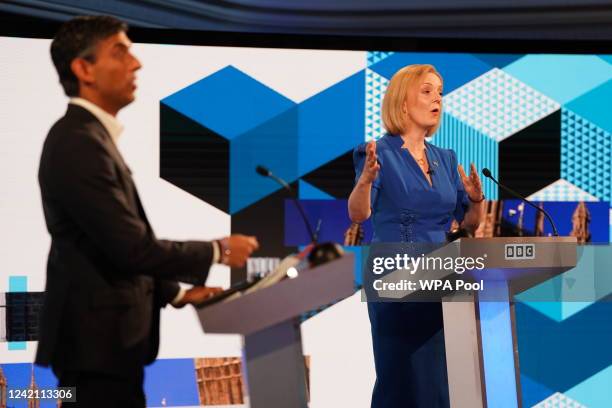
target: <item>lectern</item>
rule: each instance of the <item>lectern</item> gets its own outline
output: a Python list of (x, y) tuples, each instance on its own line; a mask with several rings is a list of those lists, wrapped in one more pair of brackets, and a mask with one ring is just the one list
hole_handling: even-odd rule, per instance
[(463, 238), (425, 254), (430, 259), (468, 258), (484, 260), (482, 269), (473, 268), (459, 275), (455, 270), (442, 268), (418, 269), (397, 269), (380, 280), (393, 283), (424, 278), (451, 282), (457, 279), (474, 281), (482, 285), (482, 290), (464, 291), (449, 290), (428, 292), (417, 285), (406, 291), (380, 290), (374, 294), (383, 301), (442, 301), (444, 332), (451, 408), (516, 408), (522, 406), (521, 397), (519, 361), (513, 299), (515, 295), (576, 266), (577, 260), (576, 237), (497, 237), (493, 238)]
[(577, 260), (576, 238), (570, 237), (500, 237), (496, 238), (462, 238), (459, 242), (459, 253), (465, 257), (487, 254), (486, 268), (470, 275), (474, 279), (483, 280), (485, 289), (481, 292), (476, 292), (471, 301), (454, 301), (450, 298), (443, 299), (443, 316), (451, 408), (511, 408), (522, 407), (519, 364), (513, 296), (576, 266)]
[(354, 254), (346, 253), (340, 258), (317, 267), (298, 271), (298, 276), (291, 279), (287, 278), (271, 286), (237, 297), (197, 309), (199, 319), (206, 333), (240, 334), (244, 336), (243, 347), (243, 358), (245, 363), (248, 398), (251, 408), (307, 408), (306, 380), (300, 328), (300, 317), (303, 313), (320, 308), (352, 295), (355, 291), (354, 284)]

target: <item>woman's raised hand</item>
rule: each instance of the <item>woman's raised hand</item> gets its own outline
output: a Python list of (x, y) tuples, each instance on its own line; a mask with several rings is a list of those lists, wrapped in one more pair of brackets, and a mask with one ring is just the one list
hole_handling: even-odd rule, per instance
[(380, 168), (380, 164), (378, 163), (376, 151), (376, 141), (370, 141), (366, 148), (366, 159), (363, 170), (361, 176), (361, 178), (364, 182), (372, 184), (378, 175)]
[(472, 201), (477, 202), (481, 201), (483, 196), (482, 184), (475, 166), (472, 162), (470, 168), (470, 173), (469, 178), (466, 174), (461, 164), (458, 165), (458, 170), (465, 190), (469, 197)]

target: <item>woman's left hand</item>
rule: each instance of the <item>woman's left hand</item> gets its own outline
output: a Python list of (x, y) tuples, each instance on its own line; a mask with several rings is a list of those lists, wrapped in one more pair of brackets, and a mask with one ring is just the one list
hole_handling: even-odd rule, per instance
[(471, 162), (470, 169), (470, 173), (469, 178), (466, 174), (461, 164), (458, 165), (458, 170), (465, 190), (469, 197), (472, 201), (477, 202), (481, 201), (483, 196), (482, 185), (475, 165)]

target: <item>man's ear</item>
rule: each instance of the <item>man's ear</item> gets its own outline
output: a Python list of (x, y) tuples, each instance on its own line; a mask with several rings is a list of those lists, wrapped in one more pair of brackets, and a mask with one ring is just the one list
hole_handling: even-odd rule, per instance
[(93, 70), (92, 64), (86, 60), (82, 58), (76, 58), (72, 60), (70, 67), (72, 71), (79, 81), (85, 84), (89, 84), (94, 82)]

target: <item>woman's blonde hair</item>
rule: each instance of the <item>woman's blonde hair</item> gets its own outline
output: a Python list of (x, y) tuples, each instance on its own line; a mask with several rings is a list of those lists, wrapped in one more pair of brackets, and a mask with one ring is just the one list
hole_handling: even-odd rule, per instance
[[(442, 78), (433, 65), (425, 64), (415, 64), (403, 67), (394, 74), (389, 83), (382, 103), (382, 117), (383, 125), (390, 134), (399, 135), (406, 131), (405, 115), (403, 112), (403, 105), (409, 98), (424, 76), (428, 73), (436, 74), (443, 82)], [(441, 120), (439, 120), (437, 124), (428, 130), (427, 136), (432, 136), (437, 130)]]

